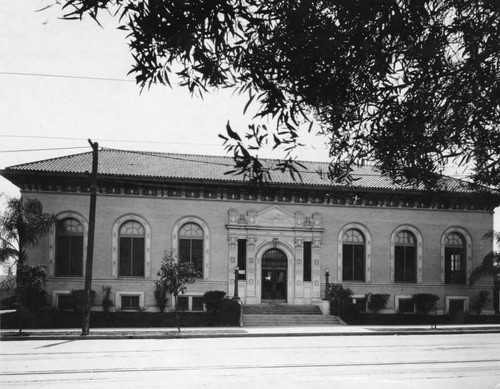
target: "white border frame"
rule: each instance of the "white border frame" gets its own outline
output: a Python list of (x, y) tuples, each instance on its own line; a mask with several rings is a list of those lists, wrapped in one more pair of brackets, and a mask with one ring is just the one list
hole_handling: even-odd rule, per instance
[[(145, 293), (142, 291), (116, 291), (115, 294), (115, 306), (116, 310), (121, 310), (121, 297), (124, 296), (139, 296), (139, 310), (146, 308), (144, 304), (145, 298)], [(137, 310), (124, 310), (127, 311), (135, 312)]]
[(409, 313), (416, 313), (416, 306), (414, 300), (413, 303), (413, 311), (411, 312), (400, 312), (399, 309), (399, 300), (401, 299), (405, 299), (413, 300), (413, 296), (411, 295), (396, 295), (394, 296), (395, 306), (395, 312), (398, 313), (404, 313), (402, 314)]
[(469, 311), (469, 297), (467, 296), (446, 296), (445, 299), (445, 314), (449, 314), (450, 302), (450, 300), (462, 300), (464, 303), (464, 313), (470, 312)]
[[(468, 281), (472, 270), (472, 249), (473, 249), (471, 236), (468, 231), (461, 227), (457, 226), (453, 226), (446, 229), (443, 233), (441, 237), (441, 281), (443, 285), (468, 285)], [(445, 249), (446, 247), (445, 242), (447, 235), (454, 232), (455, 232), (463, 236), (465, 240), (466, 260), (466, 276), (465, 283), (461, 284), (445, 284)]]
[(416, 256), (417, 254), (416, 284), (422, 284), (423, 278), (423, 240), (421, 232), (415, 227), (408, 224), (404, 224), (400, 225), (394, 229), (391, 235), (390, 242), (390, 277), (391, 283), (406, 284), (414, 284), (409, 282), (395, 282), (395, 237), (398, 233), (402, 231), (407, 230), (413, 233), (417, 241), (416, 244), (417, 251)]
[(203, 275), (202, 279), (207, 280), (209, 279), (210, 271), (210, 256), (211, 248), (210, 243), (211, 235), (209, 227), (207, 223), (199, 217), (191, 215), (180, 218), (174, 225), (172, 232), (172, 247), (173, 253), (178, 260), (179, 231), (182, 226), (187, 223), (194, 223), (198, 225), (202, 228), (204, 234), (203, 241)]
[[(338, 251), (337, 274), (337, 281), (341, 283), (343, 282), (352, 283), (360, 282), (365, 283), (371, 283), (371, 278), (372, 244), (372, 237), (370, 232), (367, 227), (360, 223), (356, 222), (352, 222), (345, 225), (339, 230), (338, 237)], [(344, 281), (342, 276), (343, 272), (343, 237), (346, 231), (351, 229), (355, 229), (359, 230), (363, 233), (365, 240), (365, 281), (354, 281), (346, 280)]]
[(138, 222), (144, 227), (145, 233), (145, 245), (144, 268), (144, 277), (122, 277), (125, 278), (132, 278), (147, 279), (151, 278), (151, 228), (146, 219), (139, 215), (135, 214), (126, 214), (121, 216), (113, 223), (112, 232), (112, 278), (121, 278), (118, 274), (119, 249), (118, 251), (119, 243), (119, 230), (122, 224), (130, 220)]
[(59, 295), (70, 295), (71, 291), (69, 290), (53, 290), (52, 293), (52, 307), (56, 309), (60, 309), (58, 307), (58, 301)]
[(55, 277), (56, 235), (57, 225), (60, 221), (68, 218), (72, 218), (76, 220), (83, 225), (83, 245), (82, 276), (57, 276), (58, 279), (66, 277), (69, 278), (80, 278), (85, 276), (86, 262), (87, 256), (88, 234), (88, 230), (89, 226), (87, 221), (84, 216), (83, 216), (77, 212), (69, 211), (64, 211), (56, 215), (56, 221), (51, 229), (49, 233), (49, 253), (48, 276), (51, 277)]

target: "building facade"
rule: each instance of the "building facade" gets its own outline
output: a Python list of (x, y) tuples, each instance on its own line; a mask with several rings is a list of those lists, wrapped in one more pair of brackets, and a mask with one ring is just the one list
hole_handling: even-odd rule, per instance
[[(229, 158), (219, 157), (135, 152), (105, 149), (99, 152), (99, 175), (95, 232), (92, 288), (97, 294), (94, 309), (99, 309), (106, 290), (111, 290), (110, 296), (116, 309), (136, 309), (157, 310), (153, 284), (165, 252), (172, 252), (178, 260), (192, 262), (202, 275), (187, 291), (180, 302), (187, 310), (203, 309), (202, 295), (209, 290), (223, 290), (231, 297), (238, 277), (238, 292), (243, 304), (277, 303), (322, 305), (327, 281), (340, 284), (353, 290), (353, 299), (363, 308), (366, 293), (385, 293), (390, 295), (386, 312), (413, 312), (412, 296), (417, 293), (431, 293), (439, 296), (438, 313), (467, 311), (481, 290), (491, 291), (491, 280), (469, 286), (468, 277), (493, 245), (482, 237), (493, 225), (492, 209), (499, 204), (498, 197), (487, 191), (476, 191), (460, 180), (442, 178), (442, 191), (430, 193), (420, 188), (397, 187), (370, 166), (354, 171), (355, 180), (350, 186), (334, 185), (316, 171), (325, 169), (324, 164), (309, 162), (301, 181), (294, 181), (285, 174), (274, 172), (268, 185), (256, 187), (245, 182), (242, 177), (225, 175), (232, 162)], [(89, 184), (86, 172), (91, 168), (91, 152), (6, 168), (1, 174), (19, 187), (23, 196), (38, 198), (46, 211), (57, 215), (57, 224), (30, 254), (31, 261), (47, 266), (49, 279), (47, 286), (52, 306), (63, 308), (70, 290), (83, 289), (89, 222)], [(484, 312), (493, 311), (491, 303)]]

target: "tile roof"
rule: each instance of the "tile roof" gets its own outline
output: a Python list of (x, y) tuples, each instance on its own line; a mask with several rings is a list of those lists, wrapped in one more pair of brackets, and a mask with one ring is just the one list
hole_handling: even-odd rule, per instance
[[(177, 179), (196, 180), (205, 180), (232, 183), (244, 182), (244, 177), (240, 175), (224, 174), (233, 169), (233, 161), (231, 157), (166, 153), (131, 151), (111, 149), (101, 149), (99, 153), (99, 174), (111, 176), (124, 177)], [(61, 174), (81, 174), (91, 170), (92, 160), (92, 152), (82, 153), (12, 166), (5, 169), (3, 173), (16, 172), (32, 172)], [(343, 185), (331, 183), (325, 175), (321, 176), (318, 171), (328, 172), (328, 163), (322, 162), (300, 161), (308, 170), (300, 169), (302, 180), (294, 181), (289, 173), (283, 173), (279, 171), (271, 171), (271, 181), (276, 184), (300, 185), (328, 187), (342, 187)], [(423, 186), (417, 188), (394, 184), (390, 178), (381, 175), (378, 169), (370, 165), (354, 168), (352, 187), (358, 189), (398, 190), (424, 190)], [(467, 182), (449, 177), (443, 177), (440, 184), (442, 190), (458, 193), (470, 193), (474, 191)], [(276, 161), (267, 159), (261, 161), (269, 166)]]

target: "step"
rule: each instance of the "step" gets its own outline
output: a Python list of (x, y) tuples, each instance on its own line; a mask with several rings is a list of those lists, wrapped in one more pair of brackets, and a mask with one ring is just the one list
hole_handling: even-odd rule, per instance
[(304, 326), (319, 326), (345, 325), (338, 317), (330, 315), (290, 315), (268, 314), (243, 314), (242, 317), (243, 326), (295, 326), (299, 327)]
[(300, 305), (278, 304), (258, 304), (256, 305), (243, 305), (242, 310), (243, 314), (270, 314), (293, 315), (299, 314), (302, 315), (323, 315), (319, 307), (314, 305)]

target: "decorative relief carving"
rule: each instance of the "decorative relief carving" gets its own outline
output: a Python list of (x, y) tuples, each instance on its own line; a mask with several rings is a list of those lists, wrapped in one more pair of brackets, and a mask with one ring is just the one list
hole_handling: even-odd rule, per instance
[(302, 226), (304, 222), (304, 216), (302, 212), (301, 211), (297, 211), (295, 214), (295, 218), (296, 226)]
[(258, 224), (262, 225), (277, 226), (294, 226), (295, 222), (294, 217), (286, 213), (282, 210), (276, 207), (271, 207), (273, 208), (263, 211), (261, 214), (257, 215), (257, 220)]
[(296, 238), (295, 241), (295, 245), (296, 249), (304, 247), (303, 246), (304, 239), (300, 238)]
[(321, 226), (322, 218), (320, 213), (318, 212), (314, 212), (312, 216), (313, 219), (313, 223), (314, 227), (319, 227)]
[(229, 223), (232, 224), (236, 223), (237, 219), (238, 221), (239, 214), (237, 210), (233, 208), (231, 209), (230, 209), (228, 213), (229, 213)]
[(254, 210), (249, 210), (247, 213), (247, 220), (249, 224), (254, 224), (256, 220), (256, 211)]

